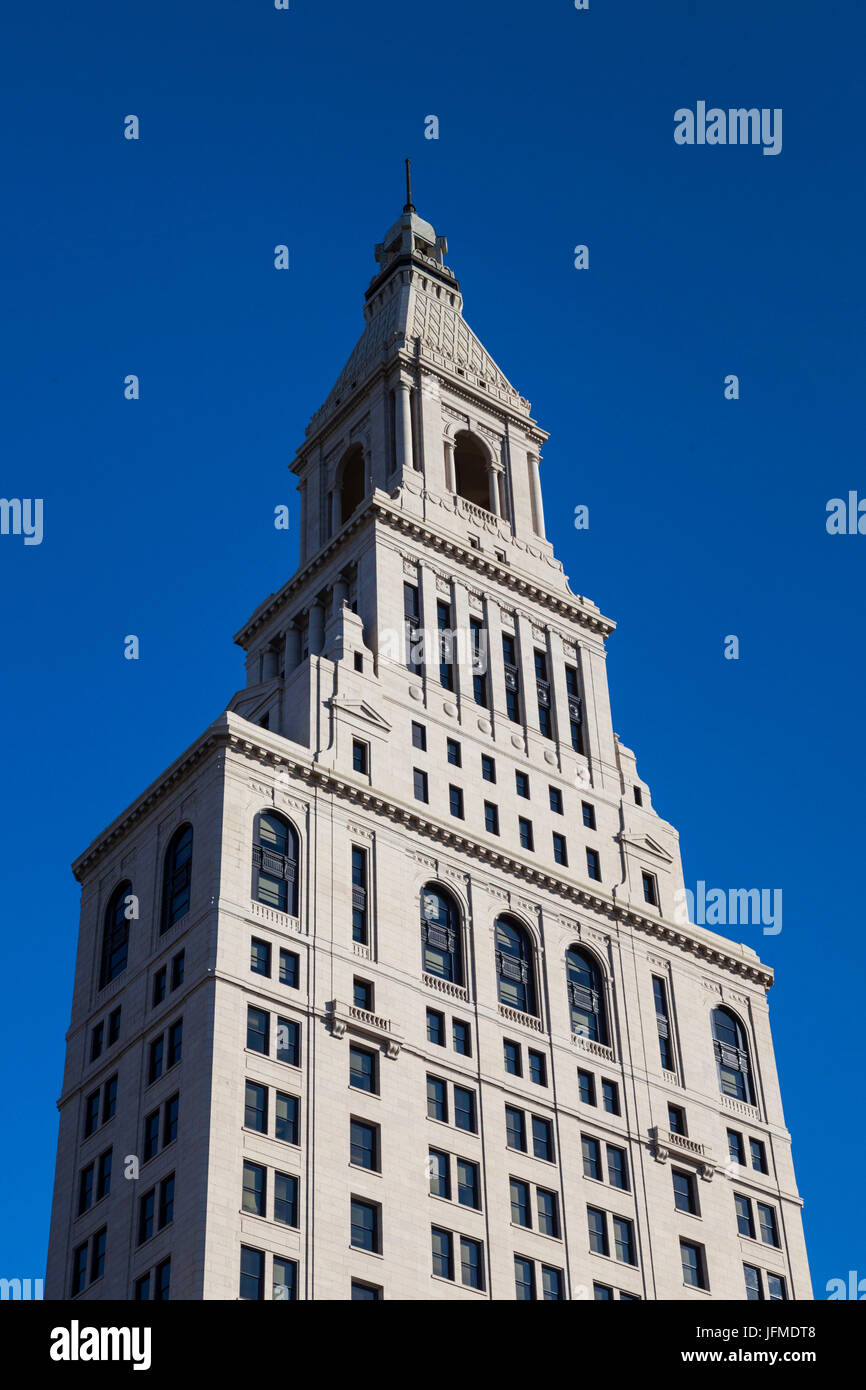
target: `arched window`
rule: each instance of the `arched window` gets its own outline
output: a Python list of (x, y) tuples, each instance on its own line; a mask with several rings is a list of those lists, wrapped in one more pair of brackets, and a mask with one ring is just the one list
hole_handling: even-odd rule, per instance
[(501, 1002), (524, 1013), (538, 1016), (538, 1009), (533, 946), (529, 933), (522, 925), (507, 917), (499, 917), (495, 924), (496, 946), (496, 962), (498, 981), (498, 997)]
[(566, 952), (567, 982), (572, 1032), (605, 1045), (609, 1043), (601, 972), (593, 957), (581, 948), (573, 946)]
[(256, 817), (252, 858), (253, 868), (253, 896), (257, 901), (293, 916), (298, 916), (298, 885), (299, 841), (297, 833), (289, 821), (278, 812), (262, 812)]
[(115, 889), (107, 905), (104, 921), (103, 940), (100, 973), (100, 990), (126, 969), (128, 957), (129, 919), (126, 914), (127, 910), (126, 900), (133, 890), (130, 881), (123, 881)]
[(486, 510), (491, 512), (490, 487), (490, 467), (488, 455), (484, 447), (474, 435), (467, 431), (459, 431), (455, 438), (454, 460), (455, 478), (455, 489), (458, 495)]
[(365, 466), (363, 450), (359, 443), (349, 449), (340, 464), (337, 475), (339, 494), (338, 525), (342, 526), (349, 518), (364, 498), (365, 492)]
[(722, 1094), (753, 1105), (754, 1098), (745, 1029), (735, 1014), (725, 1007), (718, 1007), (713, 1010), (711, 1015), (712, 1031), (720, 1088)]
[(160, 931), (161, 935), (189, 911), (190, 897), (193, 832), (192, 826), (187, 823), (178, 828), (172, 837), (165, 856), (163, 882), (162, 909)]
[(427, 973), (458, 985), (464, 985), (464, 977), (461, 944), (461, 927), (459, 910), (451, 896), (433, 884), (425, 884), (421, 894), (421, 929), (423, 970)]

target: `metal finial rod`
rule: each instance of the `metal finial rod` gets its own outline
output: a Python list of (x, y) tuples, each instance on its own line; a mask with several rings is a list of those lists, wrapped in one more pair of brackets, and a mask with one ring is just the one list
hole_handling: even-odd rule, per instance
[(411, 162), (409, 158), (405, 158), (405, 164), (406, 186), (406, 203), (404, 207), (404, 212), (410, 212), (415, 211), (414, 205), (412, 201), (411, 178)]

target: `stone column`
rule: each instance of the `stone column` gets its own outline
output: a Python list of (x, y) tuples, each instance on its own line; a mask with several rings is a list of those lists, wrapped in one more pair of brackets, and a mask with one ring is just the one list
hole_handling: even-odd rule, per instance
[(321, 652), (324, 634), (324, 611), (322, 603), (318, 600), (310, 605), (308, 616), (309, 624), (309, 648), (310, 656)]
[(445, 479), (446, 489), (451, 492), (456, 492), (456, 480), (454, 458), (454, 438), (448, 434), (443, 437), (443, 443), (445, 463)]
[(401, 379), (398, 383), (397, 390), (397, 398), (396, 421), (398, 437), (398, 465), (406, 469), (413, 469), (412, 430), (411, 412), (412, 408), (412, 394), (410, 384)]
[(499, 517), (500, 513), (498, 475), (497, 468), (491, 464), (488, 466), (489, 480), (489, 488), (490, 510), (495, 515)]
[(542, 498), (539, 471), (539, 458), (530, 452), (527, 456), (529, 470), (533, 517), (533, 527), (537, 535), (542, 539), (546, 539)]

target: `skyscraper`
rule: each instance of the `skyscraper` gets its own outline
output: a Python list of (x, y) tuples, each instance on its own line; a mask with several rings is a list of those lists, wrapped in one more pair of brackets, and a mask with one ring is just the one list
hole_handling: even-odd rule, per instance
[(633, 754), (613, 733), (604, 659), (612, 622), (570, 586), (545, 534), (539, 466), (546, 434), (467, 324), (444, 238), (416, 214), (411, 197), (375, 252), (378, 269), (365, 295), (363, 332), (293, 461), (301, 498), (299, 570), (238, 631), (248, 678), (223, 715), (75, 861), (83, 908), (63, 1090), (46, 1297), (92, 1299), (808, 1299), (811, 1294), (796, 1185), (776, 1073), (766, 997), (773, 976), (753, 950), (686, 921), (677, 831), (657, 814)]

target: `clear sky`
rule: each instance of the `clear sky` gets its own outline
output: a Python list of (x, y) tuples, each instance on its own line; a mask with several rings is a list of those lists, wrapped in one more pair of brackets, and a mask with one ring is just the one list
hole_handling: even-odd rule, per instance
[[(44, 1268), (65, 1032), (68, 1026), (79, 895), (68, 864), (223, 708), (244, 677), (232, 632), (296, 567), (298, 503), (288, 462), (358, 335), (375, 245), (403, 206), (402, 157), (412, 155), (417, 210), (447, 237), (468, 320), (551, 437), (541, 466), (549, 533), (572, 583), (620, 624), (608, 646), (615, 729), (636, 755), (659, 812), (680, 829), (687, 885), (783, 889), (782, 933), (735, 928), (777, 971), (770, 1007), (817, 1297), (831, 1278), (866, 1269), (861, 1189), (863, 908), (854, 873), (863, 867), (864, 536), (827, 535), (826, 501), (866, 487), (862, 437), (863, 347), (862, 7), (855, 2), (593, 0), (583, 13), (571, 1), (415, 0), (296, 0), (282, 13), (268, 0), (148, 0), (147, 4), (41, 2), (7, 14), (2, 52), (2, 496), (45, 499), (43, 544), (0, 535), (2, 614), (2, 1070), (8, 1138), (0, 1151), (0, 1276), (39, 1276)], [(783, 109), (783, 151), (674, 144), (674, 111), (697, 105)], [(291, 505), (289, 535), (272, 528), (275, 505)], [(123, 660), (123, 638), (140, 636), (141, 660)], [(126, 374), (140, 376), (141, 400), (123, 400)], [(273, 247), (290, 246), (291, 270), (274, 270)], [(590, 247), (589, 270), (574, 270), (574, 245)], [(122, 138), (126, 115), (140, 117), (140, 140)], [(726, 635), (739, 636), (739, 661), (723, 659)], [(740, 400), (723, 398), (727, 374), (739, 376)], [(576, 505), (589, 506), (589, 530), (571, 525)], [(439, 116), (439, 140), (423, 138), (429, 114)]]

